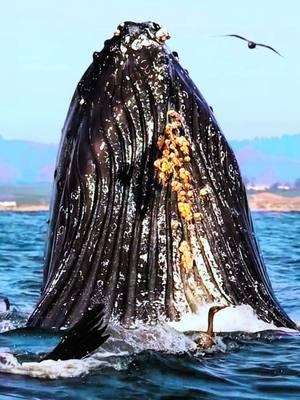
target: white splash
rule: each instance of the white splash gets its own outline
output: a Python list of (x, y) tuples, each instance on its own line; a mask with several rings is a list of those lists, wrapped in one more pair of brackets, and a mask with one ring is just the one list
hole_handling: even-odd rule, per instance
[(29, 362), (19, 363), (16, 357), (12, 353), (0, 352), (0, 371), (4, 373), (30, 376), (36, 378), (53, 379), (74, 377), (83, 375), (87, 373), (89, 369), (87, 367), (85, 360), (75, 360), (57, 361), (47, 360), (39, 362)]
[(112, 337), (94, 354), (82, 360), (72, 360), (60, 361), (47, 360), (39, 362), (27, 362), (19, 363), (16, 357), (5, 348), (0, 349), (0, 373), (26, 375), (34, 378), (47, 379), (71, 378), (85, 375), (91, 371), (96, 369), (108, 367), (118, 370), (127, 368), (132, 356), (145, 350), (152, 350), (173, 353), (179, 353), (191, 351), (196, 351), (197, 347), (194, 341), (182, 333), (178, 332), (172, 328), (165, 325), (149, 326), (141, 326), (134, 329), (126, 329), (116, 325), (111, 328)]
[[(202, 349), (198, 348), (192, 335), (187, 335), (183, 332), (191, 331), (202, 332), (207, 331), (207, 322), (209, 309), (214, 304), (209, 304), (200, 308), (199, 314), (186, 314), (180, 322), (166, 322), (153, 326), (138, 325), (135, 329), (126, 329), (118, 324), (110, 325), (108, 333), (112, 334), (108, 340), (97, 352), (82, 360), (75, 360), (57, 361), (47, 360), (40, 362), (27, 362), (19, 363), (16, 357), (6, 348), (0, 349), (0, 373), (27, 375), (34, 378), (47, 379), (70, 378), (86, 375), (91, 371), (96, 369), (111, 368), (118, 370), (127, 369), (134, 355), (146, 350), (151, 350), (170, 353), (190, 353), (204, 354)], [(214, 332), (234, 332), (239, 331), (253, 333), (268, 330), (278, 330), (288, 332), (295, 332), (286, 328), (278, 328), (272, 324), (266, 323), (258, 319), (252, 308), (248, 304), (234, 307), (227, 307), (217, 312), (214, 317)], [(215, 345), (204, 352), (224, 352), (228, 349), (221, 337), (215, 337)]]
[(4, 319), (0, 321), (0, 333), (11, 330), (16, 328), (16, 326), (13, 321), (12, 321), (8, 319)]
[[(278, 330), (286, 332), (295, 332), (294, 330), (287, 328), (278, 328), (273, 324), (265, 322), (259, 319), (250, 305), (241, 305), (237, 306), (227, 307), (217, 312), (214, 317), (213, 322), (214, 332), (243, 332), (254, 333), (267, 330)], [(198, 331), (204, 332), (207, 330), (209, 309), (216, 304), (207, 304), (202, 306), (197, 314), (185, 314), (179, 322), (169, 322), (168, 324), (179, 332)]]

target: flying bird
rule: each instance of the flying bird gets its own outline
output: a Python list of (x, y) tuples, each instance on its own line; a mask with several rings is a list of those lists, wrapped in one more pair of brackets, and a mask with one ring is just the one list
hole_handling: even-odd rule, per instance
[(283, 57), (279, 52), (272, 47), (261, 43), (257, 43), (253, 41), (251, 41), (239, 35), (234, 34), (231, 34), (227, 35), (222, 35), (228, 37), (233, 37), (246, 41), (248, 44), (248, 48), (253, 49), (257, 47), (258, 46), (264, 47), (271, 50), (280, 56)]

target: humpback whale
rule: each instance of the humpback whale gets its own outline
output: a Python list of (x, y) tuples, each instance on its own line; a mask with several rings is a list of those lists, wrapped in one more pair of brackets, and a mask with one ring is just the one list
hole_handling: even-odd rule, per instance
[(100, 303), (104, 303), (106, 321), (117, 321), (126, 326), (133, 326), (138, 323), (154, 324), (160, 321), (178, 321), (188, 313), (197, 314), (201, 306), (209, 304), (219, 308), (246, 304), (252, 307), (258, 318), (279, 327), (297, 329), (296, 325), (283, 310), (274, 294), (254, 231), (245, 189), (236, 159), (211, 109), (189, 75), (166, 45), (169, 35), (158, 24), (151, 22), (142, 23), (126, 22), (119, 25), (118, 29), (110, 39), (105, 41), (103, 50), (94, 53), (92, 62), (78, 84), (71, 102), (63, 129), (55, 173), (41, 297), (27, 323), (27, 327), (48, 328), (74, 327), (88, 311)]

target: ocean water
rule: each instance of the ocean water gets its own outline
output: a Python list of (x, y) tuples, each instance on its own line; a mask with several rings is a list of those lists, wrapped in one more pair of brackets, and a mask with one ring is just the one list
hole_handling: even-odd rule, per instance
[[(217, 345), (209, 353), (195, 352), (194, 341), (166, 326), (145, 330), (141, 327), (137, 332), (126, 332), (113, 342), (109, 340), (104, 348), (95, 355), (83, 361), (37, 363), (39, 356), (52, 348), (58, 339), (47, 335), (30, 335), (22, 337), (10, 334), (0, 337), (0, 399), (186, 399), (300, 399), (300, 337), (296, 334), (265, 331), (257, 333), (222, 334), (217, 339)], [(47, 226), (47, 213), (8, 213), (0, 213), (0, 294), (7, 296), (13, 305), (13, 313), (0, 317), (0, 332), (23, 324), (38, 298), (42, 277), (43, 250)], [(253, 217), (262, 252), (266, 262), (272, 284), (278, 298), (288, 312), (296, 321), (300, 321), (300, 213), (255, 213)], [(14, 365), (14, 375), (1, 372), (3, 358)]]

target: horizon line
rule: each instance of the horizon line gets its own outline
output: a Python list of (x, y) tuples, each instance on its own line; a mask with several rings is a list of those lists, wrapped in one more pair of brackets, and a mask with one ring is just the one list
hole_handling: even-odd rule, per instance
[[(251, 140), (262, 140), (279, 139), (288, 136), (296, 136), (300, 135), (300, 131), (296, 133), (284, 133), (280, 135), (265, 136), (261, 136), (261, 137), (257, 136), (241, 138), (235, 138), (229, 137), (224, 134), (225, 138), (230, 142), (234, 141), (239, 142), (241, 142)], [(14, 141), (27, 142), (36, 143), (46, 145), (59, 145), (60, 139), (56, 142), (47, 142), (36, 140), (29, 138), (28, 139), (15, 137), (16, 138), (9, 138), (5, 137), (5, 135), (0, 134), (0, 140), (10, 141)]]

